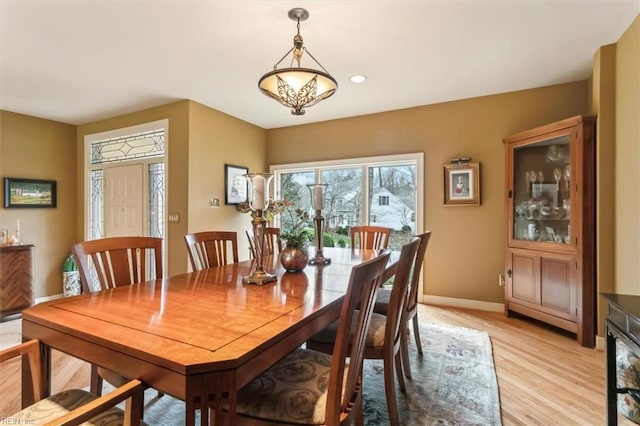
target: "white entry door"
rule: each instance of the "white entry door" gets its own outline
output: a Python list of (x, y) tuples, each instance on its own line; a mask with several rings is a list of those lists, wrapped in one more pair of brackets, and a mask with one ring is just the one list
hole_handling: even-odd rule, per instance
[(144, 236), (144, 203), (143, 164), (105, 168), (104, 209), (104, 237), (127, 236)]

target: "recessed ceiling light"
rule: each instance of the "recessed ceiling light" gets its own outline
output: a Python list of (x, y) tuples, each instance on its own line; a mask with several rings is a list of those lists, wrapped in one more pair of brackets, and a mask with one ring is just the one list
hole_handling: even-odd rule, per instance
[(365, 80), (366, 82), (367, 77), (363, 75), (355, 75), (350, 78), (350, 81), (355, 84), (359, 84), (364, 82)]

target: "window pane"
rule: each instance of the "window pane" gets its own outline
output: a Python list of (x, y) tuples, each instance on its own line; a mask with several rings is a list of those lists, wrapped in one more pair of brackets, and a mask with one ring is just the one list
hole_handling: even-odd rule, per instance
[(322, 212), (325, 220), (325, 228), (332, 229), (345, 228), (359, 224), (361, 215), (362, 173), (361, 167), (355, 168), (333, 169), (321, 171), (322, 183), (328, 184), (326, 191), (325, 210)]
[[(315, 174), (313, 171), (306, 171), (302, 172), (284, 173), (280, 174), (281, 193), (280, 197), (275, 197), (281, 199), (290, 201), (294, 205), (290, 208), (291, 212), (298, 208), (308, 212), (311, 207), (310, 192), (306, 184), (314, 184)], [(293, 219), (289, 213), (285, 212), (281, 214), (280, 225), (283, 231), (291, 229)]]
[(414, 217), (416, 202), (416, 165), (394, 165), (390, 166), (371, 167), (368, 169), (370, 194), (369, 201), (369, 225), (388, 227), (397, 231), (409, 231), (415, 234), (416, 230)]
[(91, 142), (91, 164), (101, 164), (143, 158), (154, 158), (163, 156), (165, 148), (165, 129), (158, 129), (137, 134)]

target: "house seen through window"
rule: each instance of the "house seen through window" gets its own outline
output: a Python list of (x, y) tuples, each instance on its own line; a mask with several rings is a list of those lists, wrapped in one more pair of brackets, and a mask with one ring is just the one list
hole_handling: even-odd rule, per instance
[[(325, 235), (323, 240), (326, 247), (337, 246), (345, 247), (349, 245), (349, 228), (358, 225), (371, 225), (388, 227), (392, 229), (390, 248), (398, 249), (409, 240), (410, 236), (420, 232), (416, 218), (422, 218), (422, 154), (415, 154), (312, 163), (279, 165), (270, 167), (275, 176), (275, 199), (287, 199), (293, 204), (292, 209), (298, 208), (309, 212), (312, 219), (310, 192), (307, 185), (315, 183), (327, 184), (323, 214)], [(278, 225), (285, 231), (291, 224), (291, 216), (286, 212), (278, 218)], [(314, 228), (311, 220), (308, 225), (310, 231)]]

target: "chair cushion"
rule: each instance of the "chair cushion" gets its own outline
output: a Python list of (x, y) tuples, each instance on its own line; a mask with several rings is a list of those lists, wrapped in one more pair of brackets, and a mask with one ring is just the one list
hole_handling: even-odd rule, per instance
[(376, 299), (374, 307), (374, 312), (381, 314), (386, 315), (390, 301), (391, 295), (391, 290), (383, 288), (377, 291), (376, 295)]
[(281, 360), (238, 392), (237, 414), (272, 421), (278, 423), (290, 423), (308, 425), (319, 425), (325, 423), (327, 389), (331, 365), (331, 356), (320, 352), (299, 348)]
[[(98, 398), (89, 392), (78, 389), (71, 389), (73, 390), (64, 391), (43, 399), (13, 415), (12, 418), (19, 419), (25, 424), (42, 424), (66, 414), (74, 409)], [(123, 425), (124, 415), (123, 411), (116, 408), (112, 408), (96, 416), (89, 421), (81, 425), (109, 426)]]
[[(640, 354), (635, 353), (624, 343), (620, 339), (616, 339), (616, 356), (617, 378), (617, 386), (635, 389), (640, 389)], [(640, 405), (628, 394), (619, 394), (617, 407), (619, 412), (624, 416), (635, 423), (640, 424)]]
[[(386, 324), (386, 316), (381, 314), (373, 313), (369, 327), (367, 331), (366, 339), (365, 343), (367, 347), (379, 347), (384, 345), (385, 330)], [(338, 320), (336, 320), (319, 332), (314, 335), (308, 340), (323, 343), (331, 343), (335, 342), (338, 326)], [(356, 328), (358, 314), (354, 316), (352, 323), (352, 331)]]

